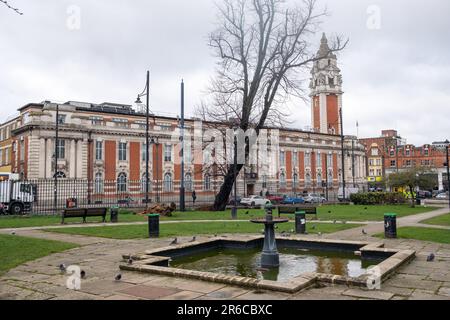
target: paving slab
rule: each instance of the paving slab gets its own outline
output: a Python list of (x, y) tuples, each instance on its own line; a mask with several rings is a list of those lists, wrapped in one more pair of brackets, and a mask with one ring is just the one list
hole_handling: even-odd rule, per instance
[(348, 296), (365, 299), (384, 300), (390, 300), (394, 295), (394, 293), (382, 291), (373, 290), (371, 291), (356, 289), (349, 289), (343, 293), (343, 295)]
[(129, 288), (118, 291), (118, 293), (123, 294), (134, 297), (150, 300), (154, 300), (173, 295), (181, 291), (176, 289), (171, 289), (153, 286), (141, 285), (136, 285), (138, 286), (133, 286)]
[(249, 290), (241, 289), (243, 288), (229, 287), (225, 287), (218, 290), (208, 293), (206, 296), (211, 298), (215, 298), (223, 300), (229, 300), (245, 294), (249, 292)]

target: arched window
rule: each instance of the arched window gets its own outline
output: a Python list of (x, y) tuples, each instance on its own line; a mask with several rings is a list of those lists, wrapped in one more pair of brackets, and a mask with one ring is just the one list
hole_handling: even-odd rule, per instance
[(280, 176), (280, 188), (282, 189), (286, 188), (286, 177), (284, 173), (281, 173)]
[(63, 172), (60, 171), (58, 172), (55, 174), (54, 173), (54, 178), (60, 179), (64, 179), (66, 178), (66, 174)]
[(148, 177), (147, 176), (145, 172), (142, 176), (141, 184), (142, 192), (145, 193), (146, 191), (146, 183), (148, 183), (148, 190), (150, 193), (152, 185), (151, 184), (151, 180), (146, 178)]
[(192, 175), (189, 173), (188, 172), (185, 176), (185, 187), (186, 191), (191, 192), (193, 190)]
[(172, 190), (173, 184), (172, 175), (170, 173), (166, 173), (164, 176), (164, 191), (167, 192), (171, 192)]
[(127, 175), (124, 173), (120, 173), (117, 180), (117, 191), (120, 192), (126, 192), (127, 190)]
[(103, 193), (104, 188), (103, 185), (103, 178), (102, 173), (98, 172), (95, 176), (95, 183), (94, 190), (95, 188), (95, 193), (100, 194), (98, 193)]
[(204, 190), (207, 191), (211, 190), (211, 179), (209, 174), (206, 174), (204, 177)]

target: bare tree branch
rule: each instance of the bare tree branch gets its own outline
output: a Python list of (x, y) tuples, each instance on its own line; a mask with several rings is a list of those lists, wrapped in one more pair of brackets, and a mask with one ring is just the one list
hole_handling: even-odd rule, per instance
[(18, 8), (13, 7), (5, 0), (0, 0), (1, 4), (2, 3), (8, 8), (14, 11), (18, 14), (20, 15), (24, 15), (23, 14)]

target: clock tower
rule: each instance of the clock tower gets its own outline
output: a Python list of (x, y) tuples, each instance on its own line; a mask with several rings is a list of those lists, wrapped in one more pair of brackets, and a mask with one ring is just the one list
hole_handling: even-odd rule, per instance
[(342, 107), (342, 94), (343, 96), (341, 71), (337, 65), (337, 58), (335, 54), (331, 52), (328, 43), (325, 33), (324, 33), (321, 40), (320, 48), (316, 56), (317, 60), (315, 62), (311, 74), (312, 76), (310, 84), (310, 95), (312, 107), (312, 126), (315, 132), (319, 133), (340, 135), (340, 116), (339, 111)]

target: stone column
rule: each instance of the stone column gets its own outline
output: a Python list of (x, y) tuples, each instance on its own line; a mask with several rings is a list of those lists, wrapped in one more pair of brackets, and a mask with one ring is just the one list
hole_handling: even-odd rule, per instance
[(74, 140), (70, 140), (70, 150), (69, 163), (68, 168), (69, 166), (69, 178), (74, 179), (72, 178), (76, 178), (76, 165), (77, 167), (76, 160), (77, 162), (76, 155), (76, 141)]
[(75, 176), (78, 180), (79, 179), (83, 178), (83, 167), (84, 163), (83, 158), (83, 152), (84, 152), (83, 148), (85, 144), (83, 141), (84, 140), (77, 140), (76, 145), (76, 172)]
[(47, 161), (46, 156), (47, 158), (46, 142), (45, 138), (40, 138), (39, 141), (39, 146), (40, 150), (39, 155), (39, 170), (38, 177), (41, 178), (46, 178), (46, 169)]
[(53, 166), (53, 158), (54, 148), (54, 144), (51, 138), (47, 138), (46, 141), (46, 174), (45, 178), (47, 179), (51, 179), (53, 176), (54, 167)]

